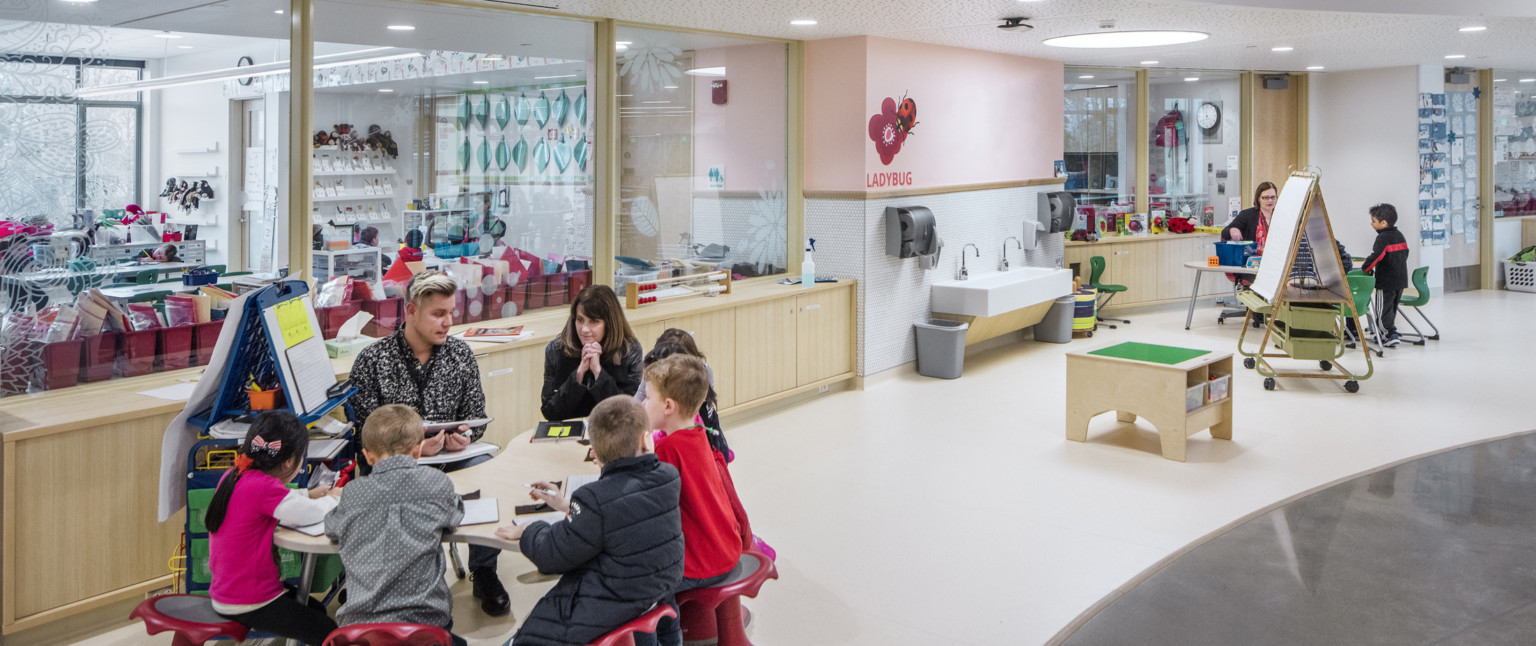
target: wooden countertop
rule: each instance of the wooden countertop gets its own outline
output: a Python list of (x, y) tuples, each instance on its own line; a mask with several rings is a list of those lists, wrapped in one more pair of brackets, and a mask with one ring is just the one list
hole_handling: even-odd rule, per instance
[(1185, 234), (1161, 233), (1159, 234), (1149, 234), (1145, 236), (1110, 236), (1102, 238), (1097, 242), (1067, 241), (1064, 245), (1068, 247), (1101, 245), (1106, 244), (1131, 243), (1164, 242), (1179, 239), (1187, 239), (1205, 237), (1215, 237), (1219, 235), (1214, 233), (1193, 233)]
[[(184, 408), (184, 402), (166, 400), (138, 393), (183, 383), (201, 376), (201, 367), (131, 378), (117, 379), (28, 395), (13, 395), (0, 399), (0, 435), (5, 443), (57, 433), (123, 422), (158, 415), (174, 415)], [(776, 283), (779, 277), (735, 281), (732, 293), (711, 297), (696, 297), (661, 303), (626, 312), (627, 319), (633, 325), (802, 294), (819, 293), (848, 287), (856, 283), (846, 278), (838, 283), (820, 283), (809, 289)], [(531, 330), (533, 336), (511, 343), (468, 342), (476, 355), (515, 350), (533, 345), (543, 346), (560, 333), (570, 312), (567, 306), (542, 309), (513, 318), (484, 321), (452, 328), (452, 333), (458, 333), (469, 327), (508, 327), (521, 325)], [(349, 374), (355, 356), (332, 360), (339, 379)]]

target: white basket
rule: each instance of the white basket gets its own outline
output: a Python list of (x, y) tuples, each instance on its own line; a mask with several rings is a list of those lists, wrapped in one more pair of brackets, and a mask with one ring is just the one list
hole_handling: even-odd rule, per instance
[(1536, 262), (1523, 262), (1504, 260), (1505, 286), (1507, 290), (1536, 293)]

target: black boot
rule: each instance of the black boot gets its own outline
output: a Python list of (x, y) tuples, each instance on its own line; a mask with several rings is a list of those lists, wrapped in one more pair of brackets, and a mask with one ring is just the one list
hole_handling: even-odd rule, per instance
[(510, 599), (508, 594), (499, 579), (495, 570), (490, 568), (476, 568), (471, 571), (474, 597), (481, 599), (482, 610), (489, 616), (497, 617), (507, 615), (510, 610)]

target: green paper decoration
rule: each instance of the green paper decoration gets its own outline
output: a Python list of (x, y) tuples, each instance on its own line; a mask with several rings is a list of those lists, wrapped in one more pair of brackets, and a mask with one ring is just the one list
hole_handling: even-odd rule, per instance
[(523, 126), (527, 124), (529, 120), (531, 109), (531, 103), (525, 94), (520, 93), (520, 95), (513, 110), (514, 117), (519, 126)]
[(542, 128), (547, 124), (551, 114), (551, 104), (547, 97), (541, 92), (539, 96), (533, 103), (533, 116), (538, 126)]
[(490, 110), (489, 100), (487, 95), (481, 95), (481, 101), (475, 105), (474, 112), (475, 119), (483, 130), (486, 126)]
[(499, 129), (505, 129), (512, 117), (512, 111), (511, 104), (504, 93), (495, 107), (495, 118)]
[(512, 158), (520, 172), (526, 170), (529, 153), (529, 148), (525, 139), (520, 136), (520, 140), (514, 146), (511, 153)]
[(533, 170), (542, 172), (549, 164), (551, 157), (551, 151), (545, 139), (540, 137), (534, 147), (533, 152)]
[(464, 95), (458, 107), (457, 116), (458, 129), (463, 130), (467, 128), (470, 118), (471, 112), (470, 99), (468, 95)]
[(587, 95), (584, 89), (576, 99), (574, 104), (575, 112), (579, 125), (585, 125), (587, 114)]
[(471, 145), (469, 139), (465, 136), (458, 150), (458, 156), (459, 166), (464, 173), (468, 173), (470, 169)]
[(563, 89), (560, 94), (553, 103), (554, 118), (557, 125), (563, 126), (570, 108), (570, 100), (566, 92)]
[(477, 160), (482, 173), (488, 172), (491, 160), (490, 149), (488, 139), (482, 138), (482, 142), (477, 149)]
[(563, 173), (570, 164), (572, 156), (571, 147), (562, 135), (561, 139), (554, 147), (554, 158), (558, 171)]
[(504, 137), (497, 146), (495, 154), (495, 158), (500, 171), (505, 172), (511, 163), (511, 150)]
[(578, 169), (585, 170), (587, 165), (588, 155), (588, 148), (585, 136), (579, 137), (574, 149), (574, 158), (577, 164)]

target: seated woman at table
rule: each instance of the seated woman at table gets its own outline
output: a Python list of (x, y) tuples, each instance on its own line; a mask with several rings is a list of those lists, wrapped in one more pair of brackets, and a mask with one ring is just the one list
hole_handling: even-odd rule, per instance
[(548, 344), (545, 355), (544, 382), (541, 395), (541, 412), (548, 421), (586, 417), (598, 402), (615, 395), (635, 393), (641, 381), (642, 347), (624, 316), (623, 308), (613, 290), (605, 285), (592, 285), (583, 289), (572, 304), (569, 318), (561, 335)]

